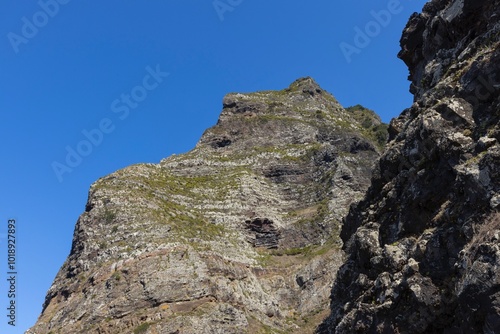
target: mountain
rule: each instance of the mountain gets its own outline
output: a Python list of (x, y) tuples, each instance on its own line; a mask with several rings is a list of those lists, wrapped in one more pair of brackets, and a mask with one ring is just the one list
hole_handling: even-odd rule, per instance
[(330, 315), (317, 330), (322, 333), (500, 333), (500, 166), (500, 78), (499, 74), (500, 58), (500, 0), (432, 0), (425, 5), (421, 14), (414, 14), (404, 30), (399, 56), (409, 67), (414, 104), (389, 124), (390, 140), (376, 167), (369, 189), (361, 202), (351, 208), (343, 224), (341, 235), (347, 255), (346, 261), (339, 270), (332, 290)]
[(387, 126), (371, 111), (359, 105), (345, 109), (311, 78), (301, 78), (284, 90), (228, 94), (223, 101), (223, 109), (217, 124), (206, 131), (192, 151), (165, 159), (158, 164), (138, 164), (116, 172), (92, 184), (85, 209), (76, 225), (71, 252), (48, 292), (40, 319), (28, 333), (326, 333), (500, 333), (500, 76), (500, 0), (432, 0), (411, 17), (402, 35), (400, 58), (408, 65), (414, 102)]
[(387, 128), (373, 112), (360, 106), (345, 109), (311, 78), (301, 78), (282, 91), (265, 91), (247, 94), (235, 93), (224, 96), (222, 112), (216, 125), (206, 131), (192, 151), (167, 158), (157, 164), (140, 164), (128, 167), (100, 179), (91, 186), (85, 208), (76, 225), (70, 254), (48, 291), (41, 316), (28, 333), (291, 333), (311, 332), (327, 316), (331, 285), (343, 258), (339, 233), (342, 220), (348, 212), (350, 204), (361, 199), (368, 188), (373, 167), (387, 138)]

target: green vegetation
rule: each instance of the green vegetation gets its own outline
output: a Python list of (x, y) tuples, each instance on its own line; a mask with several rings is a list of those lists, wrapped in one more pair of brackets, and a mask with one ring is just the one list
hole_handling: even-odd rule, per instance
[(277, 329), (276, 329), (264, 324), (255, 317), (250, 315), (247, 319), (249, 324), (249, 333), (262, 334), (284, 334), (289, 332)]
[(247, 95), (253, 96), (252, 95), (254, 96), (266, 98), (270, 98), (274, 97), (278, 98), (285, 97), (290, 93), (285, 90), (263, 90), (265, 91), (260, 91), (253, 93)]
[(371, 128), (373, 138), (381, 149), (384, 147), (388, 139), (388, 124), (382, 123)]
[(141, 334), (146, 333), (149, 328), (151, 325), (151, 323), (146, 322), (136, 327), (133, 332), (135, 334)]
[(270, 252), (266, 251), (261, 251), (257, 250), (258, 254), (258, 256), (256, 259), (257, 263), (262, 267), (267, 267), (271, 261), (272, 255)]
[(121, 279), (121, 273), (117, 271), (113, 273), (112, 278), (117, 281), (120, 281)]
[(283, 249), (273, 250), (271, 251), (271, 255), (280, 256), (290, 256), (301, 255), (309, 254), (311, 251), (312, 245), (307, 245), (309, 246), (302, 247)]
[(372, 125), (377, 124), (381, 122), (379, 117), (375, 114), (375, 112), (358, 104), (358, 105), (353, 106), (345, 108), (345, 110), (353, 116), (355, 120), (359, 122), (365, 128), (370, 128)]
[(104, 223), (109, 224), (111, 223), (115, 220), (116, 216), (116, 213), (106, 207), (105, 206), (104, 212), (102, 216), (102, 219), (106, 222)]
[(332, 236), (322, 245), (314, 244), (301, 247), (282, 249), (272, 249), (274, 250), (260, 249), (257, 250), (258, 256), (256, 259), (258, 264), (262, 267), (285, 267), (287, 262), (282, 259), (283, 256), (288, 256), (296, 258), (292, 261), (306, 262), (310, 261), (316, 257), (321, 256), (331, 251), (338, 251), (341, 246), (340, 237)]
[(363, 134), (376, 143), (380, 149), (383, 149), (387, 141), (388, 137), (388, 124), (382, 123), (380, 119), (375, 112), (362, 106), (358, 104), (358, 105), (353, 106), (346, 108), (346, 111), (352, 115), (361, 125), (363, 129)]
[[(240, 187), (239, 179), (249, 174), (248, 168), (238, 166), (225, 169), (213, 174), (205, 175), (176, 175), (165, 169), (151, 165), (143, 165), (139, 166), (133, 166), (115, 173), (111, 183), (103, 178), (95, 189), (102, 189), (107, 192), (112, 191), (120, 196), (120, 200), (127, 203), (124, 208), (129, 216), (140, 216), (142, 221), (136, 221), (136, 230), (147, 233), (153, 229), (158, 228), (164, 230), (165, 226), (168, 226), (169, 233), (159, 238), (165, 241), (175, 239), (179, 239), (198, 249), (206, 247), (206, 242), (223, 239), (231, 242), (232, 235), (226, 226), (208, 221), (203, 211), (197, 204), (207, 202), (224, 201)], [(110, 240), (107, 242), (103, 241), (98, 245), (102, 249), (114, 245), (128, 252), (133, 251), (126, 241), (114, 242)], [(101, 211), (100, 219), (109, 223), (117, 216), (109, 207)], [(112, 233), (119, 232), (119, 224), (109, 228)]]
[(481, 152), (475, 156), (472, 157), (465, 162), (466, 165), (471, 166), (469, 165), (479, 164), (481, 160), (482, 160), (485, 155), (487, 155), (488, 151), (485, 151)]
[[(301, 209), (294, 211), (290, 212), (289, 216), (295, 216), (302, 217), (294, 224), (298, 225), (307, 224), (315, 222), (320, 222), (324, 221), (328, 212), (328, 200), (329, 199), (325, 198), (314, 206), (310, 207), (306, 209)], [(326, 183), (329, 182), (324, 179), (326, 178), (321, 178), (321, 183)], [(331, 173), (334, 174), (333, 170)]]

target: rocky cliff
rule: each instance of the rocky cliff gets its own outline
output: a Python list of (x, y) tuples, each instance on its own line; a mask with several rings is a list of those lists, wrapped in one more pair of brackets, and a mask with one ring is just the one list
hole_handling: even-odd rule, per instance
[(373, 166), (386, 139), (387, 128), (374, 113), (360, 106), (344, 109), (333, 96), (323, 90), (310, 78), (302, 78), (283, 91), (266, 91), (249, 94), (228, 94), (223, 101), (223, 109), (217, 124), (205, 132), (196, 147), (188, 153), (170, 157), (157, 164), (139, 164), (118, 171), (97, 181), (91, 186), (85, 210), (76, 224), (71, 252), (47, 294), (42, 313), (36, 325), (27, 333), (249, 333), (311, 333), (327, 314), (331, 284), (343, 259), (339, 235), (341, 219), (347, 214), (350, 204), (361, 199), (368, 187)]
[(360, 203), (352, 207), (344, 222), (341, 234), (348, 257), (339, 270), (331, 295), (331, 314), (319, 329), (319, 333), (500, 333), (500, 216), (498, 212), (500, 201), (500, 97), (500, 48), (500, 0), (433, 0), (426, 4), (421, 14), (414, 14), (404, 30), (399, 57), (409, 66), (411, 89), (415, 97), (413, 105), (391, 122), (389, 144), (378, 163), (367, 194)]

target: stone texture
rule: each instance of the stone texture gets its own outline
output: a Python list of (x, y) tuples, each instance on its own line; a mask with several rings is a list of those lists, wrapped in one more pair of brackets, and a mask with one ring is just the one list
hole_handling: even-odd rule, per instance
[(139, 164), (120, 170), (97, 181), (91, 186), (85, 211), (76, 224), (71, 252), (48, 292), (41, 316), (29, 333), (230, 333), (311, 332), (326, 314), (331, 285), (342, 260), (341, 242), (339, 238), (340, 223), (351, 203), (360, 199), (368, 187), (373, 165), (386, 138), (386, 128), (374, 113), (360, 106), (344, 109), (333, 96), (323, 90), (310, 78), (301, 78), (284, 90), (226, 95), (218, 124), (207, 130), (191, 152), (166, 158), (158, 164)]
[(500, 86), (499, 65), (500, 1), (432, 0), (425, 5), (421, 14), (414, 14), (404, 30), (399, 57), (405, 61), (410, 71), (411, 89), (415, 97), (414, 104), (390, 123), (390, 142), (378, 163), (368, 191), (363, 200), (352, 207), (344, 222), (341, 234), (348, 258), (338, 272), (331, 294), (331, 314), (318, 329), (318, 333), (500, 333), (500, 263), (498, 239), (500, 235), (499, 197), (500, 187), (500, 156), (499, 135)]

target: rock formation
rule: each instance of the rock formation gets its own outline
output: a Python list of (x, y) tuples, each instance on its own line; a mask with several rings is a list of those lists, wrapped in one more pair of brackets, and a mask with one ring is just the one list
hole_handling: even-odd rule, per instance
[(500, 216), (498, 212), (500, 201), (500, 129), (499, 125), (500, 107), (500, 41), (500, 0), (433, 0), (426, 4), (421, 14), (414, 14), (404, 30), (399, 57), (409, 66), (414, 104), (389, 124), (390, 141), (376, 168), (368, 192), (359, 204), (353, 205), (344, 222), (341, 235), (348, 258), (338, 272), (331, 295), (331, 314), (317, 332), (326, 333), (500, 333)]
[(223, 101), (223, 109), (217, 124), (205, 132), (196, 147), (188, 153), (172, 156), (156, 164), (142, 164), (131, 166), (100, 179), (91, 186), (85, 210), (76, 224), (71, 252), (47, 294), (42, 313), (37, 323), (28, 333), (136, 333), (311, 333), (328, 313), (330, 290), (336, 272), (343, 260), (339, 235), (341, 219), (347, 214), (350, 204), (361, 199), (368, 187), (373, 166), (386, 139), (387, 128), (374, 113), (360, 106), (344, 109), (333, 96), (323, 90), (310, 78), (302, 78), (283, 91), (266, 91), (248, 94), (228, 94)]
[(206, 131), (193, 151), (167, 158), (160, 163), (131, 166), (98, 180), (91, 188), (86, 208), (76, 225), (71, 253), (49, 289), (40, 319), (27, 333), (313, 333), (500, 333), (500, 76), (500, 0), (432, 0), (425, 5), (421, 14), (413, 14), (404, 30), (399, 57), (408, 65), (414, 104), (389, 124), (389, 141), (379, 159), (387, 130), (374, 113), (361, 106), (343, 109), (333, 96), (321, 89), (311, 78), (298, 79), (286, 90), (226, 95), (218, 124)]

